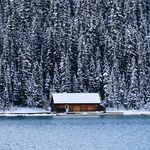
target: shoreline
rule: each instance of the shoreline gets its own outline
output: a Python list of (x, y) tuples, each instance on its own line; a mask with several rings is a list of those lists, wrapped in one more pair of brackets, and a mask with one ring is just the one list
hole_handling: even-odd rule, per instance
[(14, 113), (16, 112), (11, 113), (7, 112), (8, 113), (0, 113), (0, 117), (93, 117), (110, 116), (150, 116), (150, 111), (132, 111), (134, 112), (126, 111), (109, 111), (105, 113), (103, 112), (74, 112), (64, 113), (60, 113), (44, 112), (24, 112), (18, 113), (20, 112)]

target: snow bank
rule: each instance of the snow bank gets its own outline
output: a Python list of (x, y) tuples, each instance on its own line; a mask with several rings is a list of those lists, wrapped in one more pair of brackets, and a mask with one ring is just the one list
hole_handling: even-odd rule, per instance
[(12, 114), (17, 113), (44, 113), (45, 112), (46, 113), (51, 111), (47, 111), (43, 109), (39, 108), (35, 108), (21, 107), (13, 107), (9, 110), (4, 110), (6, 111), (0, 110), (0, 113), (14, 113)]
[(125, 115), (150, 115), (150, 111), (146, 110), (129, 110), (119, 109), (121, 110), (112, 109), (108, 108), (107, 111), (107, 113), (120, 112), (122, 112), (124, 116)]
[(123, 114), (126, 115), (150, 115), (150, 111), (141, 111), (133, 110), (129, 110), (127, 111), (123, 111)]

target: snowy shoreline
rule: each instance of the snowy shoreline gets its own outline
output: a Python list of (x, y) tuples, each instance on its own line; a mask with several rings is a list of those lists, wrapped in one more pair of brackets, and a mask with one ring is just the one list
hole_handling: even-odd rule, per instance
[(4, 111), (0, 110), (0, 117), (3, 116), (9, 117), (26, 116), (40, 116), (38, 117), (43, 116), (53, 117), (58, 116), (72, 117), (85, 116), (93, 117), (102, 116), (128, 116), (143, 115), (150, 116), (150, 111), (144, 110), (109, 110), (105, 112), (107, 113), (101, 112), (97, 112), (99, 111), (93, 112), (77, 112), (61, 113), (54, 113), (49, 111), (43, 110), (45, 109), (33, 108), (22, 108), (18, 107), (18, 108), (15, 107), (10, 110), (8, 110)]
[(107, 113), (111, 113), (109, 114), (116, 112), (117, 113), (122, 112), (124, 116), (128, 116), (132, 115), (130, 116), (135, 115), (149, 115), (150, 117), (150, 111), (137, 111), (133, 110), (130, 110), (126, 111), (107, 111)]

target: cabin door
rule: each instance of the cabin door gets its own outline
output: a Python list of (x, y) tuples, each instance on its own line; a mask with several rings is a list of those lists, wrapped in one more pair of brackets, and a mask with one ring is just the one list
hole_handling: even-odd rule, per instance
[(65, 108), (66, 112), (69, 112), (69, 105), (65, 105)]

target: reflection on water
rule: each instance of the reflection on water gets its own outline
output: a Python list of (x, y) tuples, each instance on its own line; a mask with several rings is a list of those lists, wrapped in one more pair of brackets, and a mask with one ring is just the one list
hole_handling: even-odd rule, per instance
[(84, 117), (63, 118), (59, 117), (54, 118), (46, 117), (0, 117), (0, 149), (3, 150), (150, 150), (150, 117), (140, 117), (136, 116), (132, 117), (110, 117), (97, 117), (96, 118)]

